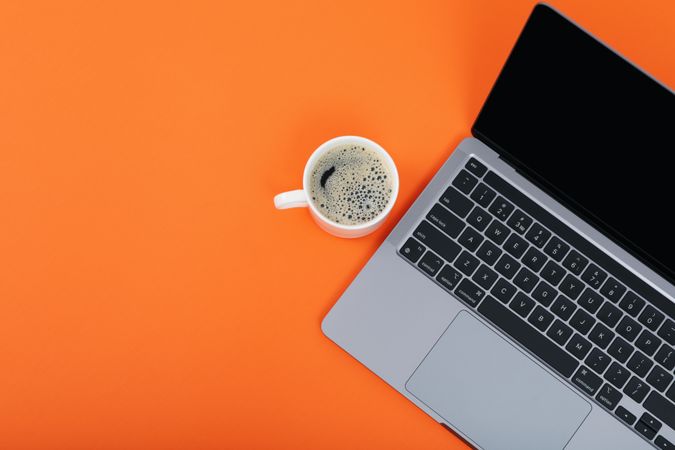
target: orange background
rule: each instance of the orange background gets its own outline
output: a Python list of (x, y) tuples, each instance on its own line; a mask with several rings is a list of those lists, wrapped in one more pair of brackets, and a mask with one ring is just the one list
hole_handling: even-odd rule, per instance
[[(74, 449), (463, 448), (463, 444), (320, 334), (319, 322), (455, 145), (470, 132), (470, 125), (532, 8), (533, 1), (337, 1), (35, 2), (6, 0), (0, 3), (0, 449)], [(340, 240), (318, 230), (304, 210), (276, 211), (271, 204), (274, 193), (299, 187), (305, 158), (322, 141), (339, 134), (361, 134), (382, 143), (398, 163), (402, 189), (392, 218), (377, 233), (357, 241)], [(675, 85), (675, 2), (560, 0), (553, 4), (671, 87)]]

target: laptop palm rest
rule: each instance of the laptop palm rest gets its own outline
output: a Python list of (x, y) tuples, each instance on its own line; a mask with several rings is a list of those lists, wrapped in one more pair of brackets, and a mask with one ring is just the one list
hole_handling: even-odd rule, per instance
[(591, 410), (590, 404), (534, 362), (531, 358), (463, 310), (457, 316), (407, 382), (406, 389), (463, 434), (484, 449), (520, 449), (563, 449)]

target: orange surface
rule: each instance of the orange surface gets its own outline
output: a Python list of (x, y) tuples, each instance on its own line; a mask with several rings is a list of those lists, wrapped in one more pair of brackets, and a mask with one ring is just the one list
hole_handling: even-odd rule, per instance
[[(320, 332), (319, 322), (455, 145), (469, 133), (470, 126), (532, 6), (532, 1), (340, 1), (42, 2), (4, 0), (0, 5), (0, 449), (224, 449), (315, 448), (460, 449), (464, 445), (329, 341)], [(371, 137), (388, 149), (398, 164), (402, 189), (392, 218), (376, 234), (352, 242), (320, 232), (304, 210), (275, 211), (271, 202), (275, 192), (298, 187), (308, 153), (329, 137), (350, 133)], [(561, 0), (553, 3), (671, 87), (675, 86), (675, 2)]]

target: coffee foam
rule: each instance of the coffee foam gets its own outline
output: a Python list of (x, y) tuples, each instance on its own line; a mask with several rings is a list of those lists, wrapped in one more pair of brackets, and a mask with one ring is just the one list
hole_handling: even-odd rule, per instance
[(367, 222), (378, 216), (386, 207), (390, 200), (392, 192), (392, 175), (386, 164), (375, 150), (359, 145), (342, 145), (330, 149), (321, 156), (312, 169), (309, 186), (311, 201), (321, 214), (334, 222), (346, 225), (354, 225)]

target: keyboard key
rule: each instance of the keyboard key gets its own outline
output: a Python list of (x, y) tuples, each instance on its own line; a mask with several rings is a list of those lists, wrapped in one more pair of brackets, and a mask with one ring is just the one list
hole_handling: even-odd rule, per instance
[(541, 281), (534, 290), (531, 295), (536, 300), (543, 305), (547, 307), (552, 303), (557, 294), (554, 288), (544, 281)]
[(589, 339), (599, 347), (605, 349), (613, 339), (616, 335), (604, 325), (601, 323), (597, 323), (592, 330), (589, 335)]
[(611, 328), (614, 327), (619, 320), (622, 315), (619, 309), (615, 307), (609, 302), (605, 302), (598, 312), (596, 316), (604, 323)]
[(455, 267), (467, 276), (471, 276), (474, 271), (479, 267), (480, 261), (472, 255), (465, 250), (464, 250), (457, 259), (454, 264)]
[(643, 324), (652, 331), (656, 331), (656, 330), (663, 321), (665, 316), (659, 311), (650, 305), (647, 305), (643, 312), (639, 315), (638, 321)]
[(610, 345), (608, 349), (608, 353), (620, 362), (625, 363), (634, 350), (632, 346), (620, 337), (616, 337), (614, 341)]
[(525, 236), (528, 241), (529, 241), (538, 248), (542, 248), (551, 235), (551, 232), (547, 230), (542, 226), (538, 223), (535, 223)]
[(630, 380), (626, 385), (622, 391), (632, 399), (638, 403), (641, 403), (650, 391), (649, 387), (641, 380), (634, 376), (632, 376)]
[(671, 401), (675, 402), (675, 385), (673, 385), (665, 394), (667, 398)]
[(585, 361), (588, 366), (598, 374), (602, 374), (609, 365), (611, 360), (609, 356), (597, 348), (593, 348), (588, 356)]
[(631, 291), (628, 291), (623, 298), (619, 304), (620, 308), (627, 312), (631, 317), (636, 317), (645, 304), (645, 301), (639, 297)]
[(484, 264), (481, 264), (477, 271), (475, 273), (472, 278), (478, 285), (487, 290), (494, 284), (498, 277), (497, 273), (488, 267)]
[(576, 301), (579, 305), (592, 314), (595, 314), (601, 305), (605, 301), (602, 297), (590, 288), (586, 288), (579, 299)]
[(599, 389), (602, 384), (602, 380), (600, 377), (584, 366), (582, 365), (577, 371), (572, 378), (572, 382), (585, 393), (590, 396), (593, 396)]
[(549, 242), (544, 249), (544, 252), (556, 261), (561, 262), (563, 258), (570, 248), (571, 247), (556, 236), (553, 236)]
[(466, 278), (462, 280), (454, 291), (457, 296), (467, 304), (472, 307), (476, 307), (476, 306), (485, 296), (485, 292), (476, 285), (471, 281)]
[(465, 166), (471, 173), (480, 178), (487, 172), (487, 167), (480, 162), (475, 158), (472, 157)]
[(516, 258), (520, 258), (526, 250), (528, 246), (525, 240), (524, 240), (515, 234), (511, 234), (504, 244), (503, 247), (505, 251), (509, 253)]
[(615, 362), (612, 362), (609, 368), (605, 374), (604, 378), (617, 388), (621, 389), (628, 379), (629, 377), (629, 372), (624, 368)]
[(583, 359), (587, 355), (590, 350), (592, 346), (590, 342), (585, 339), (578, 334), (574, 334), (565, 348), (573, 355), (579, 359)]
[(562, 264), (566, 268), (576, 275), (580, 275), (588, 263), (588, 259), (575, 250), (573, 249), (564, 260)]
[(508, 279), (512, 278), (520, 268), (520, 264), (514, 259), (510, 256), (504, 253), (496, 264), (495, 268), (499, 273)]
[(533, 221), (532, 218), (519, 209), (517, 209), (510, 217), (507, 222), (507, 225), (511, 227), (515, 231), (519, 234), (523, 235), (528, 228), (529, 228)]
[(414, 263), (418, 260), (425, 251), (425, 247), (413, 238), (409, 238), (401, 248), (399, 253), (409, 260)]
[(477, 202), (481, 207), (487, 208), (488, 206), (496, 196), (496, 193), (490, 188), (483, 183), (479, 183), (477, 187), (473, 191), (470, 196), (473, 200)]
[(628, 316), (624, 316), (617, 326), (616, 331), (628, 341), (633, 341), (638, 335), (643, 328), (635, 321)]
[(636, 341), (635, 345), (646, 354), (650, 356), (654, 354), (661, 344), (661, 340), (647, 330), (643, 330), (642, 332)]
[(655, 431), (658, 432), (662, 426), (662, 423), (648, 413), (644, 413), (639, 420), (648, 426)]
[(434, 227), (427, 221), (423, 221), (416, 229), (413, 235), (418, 240), (439, 255), (448, 262), (452, 262), (461, 251), (461, 247), (455, 242), (451, 240), (443, 233)]
[(476, 185), (478, 181), (476, 177), (475, 177), (465, 170), (461, 170), (461, 171), (453, 181), (452, 184), (454, 186), (463, 193), (468, 195)]
[(668, 345), (664, 344), (657, 352), (654, 358), (656, 362), (657, 362), (669, 370), (673, 370), (675, 367), (675, 350)]
[(673, 380), (673, 375), (666, 371), (660, 366), (656, 365), (652, 370), (646, 380), (650, 385), (661, 392), (665, 391)]
[(502, 252), (496, 245), (489, 241), (485, 241), (480, 247), (476, 253), (476, 255), (488, 265), (493, 265), (498, 259)]
[(456, 238), (465, 226), (464, 222), (459, 218), (442, 206), (438, 204), (435, 204), (426, 216), (427, 220), (435, 225), (451, 237)]
[(493, 202), (489, 208), (489, 212), (491, 213), (499, 219), (505, 221), (514, 209), (513, 205), (501, 196), (498, 196), (496, 200)]
[(600, 290), (601, 294), (602, 294), (611, 301), (615, 304), (621, 298), (626, 291), (626, 287), (616, 280), (614, 278), (610, 277), (605, 283)]
[[(573, 330), (561, 321), (558, 319), (556, 319), (552, 326), (551, 326), (546, 334), (552, 339), (560, 345), (564, 345), (573, 333)], [(606, 363), (609, 364), (609, 356)]]
[(455, 288), (462, 278), (462, 274), (450, 266), (446, 264), (441, 270), (437, 276), (436, 279), (440, 284), (449, 290), (451, 290)]
[(580, 280), (570, 274), (568, 274), (561, 283), (558, 287), (560, 291), (572, 299), (576, 299), (581, 293), (584, 287), (584, 286)]
[(505, 225), (498, 221), (492, 221), (490, 225), (487, 228), (484, 233), (486, 237), (494, 242), (500, 246), (512, 232)]
[(622, 406), (619, 406), (615, 412), (615, 413), (621, 420), (629, 425), (632, 425), (636, 420), (636, 416), (631, 413), (626, 409)]
[(466, 221), (480, 231), (485, 230), (489, 223), (492, 219), (485, 210), (477, 206), (471, 211), (471, 212), (467, 218)]
[(672, 346), (675, 342), (675, 323), (671, 319), (667, 319), (663, 325), (662, 325), (657, 334)]
[(596, 397), (599, 403), (611, 411), (616, 407), (621, 400), (623, 396), (620, 392), (609, 384), (605, 384), (602, 388), (598, 393)]
[(561, 266), (552, 261), (548, 261), (543, 268), (541, 272), (541, 276), (552, 285), (555, 286), (562, 280), (566, 272)]
[(529, 316), (528, 321), (536, 328), (543, 332), (546, 330), (553, 320), (553, 315), (541, 306), (537, 305), (533, 313)]
[(567, 353), (530, 325), (523, 321), (516, 315), (503, 306), (497, 301), (488, 296), (479, 306), (478, 311), (488, 320), (550, 366), (555, 370), (567, 378), (571, 376), (579, 364), (577, 360)]
[(639, 421), (634, 426), (635, 430), (649, 440), (653, 439), (656, 434), (656, 431), (655, 431), (647, 425), (640, 421)]
[(466, 227), (465, 229), (459, 237), (457, 241), (471, 252), (475, 251), (484, 239), (481, 234), (471, 227)]
[(594, 264), (592, 262), (586, 269), (581, 276), (581, 279), (594, 289), (599, 289), (602, 284), (608, 276), (607, 273)]
[(563, 295), (559, 295), (556, 299), (551, 308), (551, 311), (556, 315), (565, 321), (568, 320), (576, 309), (576, 305), (572, 301), (568, 299)]
[(639, 351), (634, 352), (634, 353), (626, 364), (626, 367), (640, 377), (644, 378), (652, 367), (654, 363), (645, 355)]
[(432, 276), (435, 276), (438, 271), (440, 270), (443, 265), (442, 259), (430, 251), (427, 251), (420, 261), (419, 261), (418, 265), (423, 271)]
[(658, 393), (653, 390), (647, 397), (643, 405), (647, 411), (648, 411), (671, 428), (675, 428), (675, 404), (668, 400)]
[(509, 305), (510, 308), (522, 317), (526, 317), (535, 306), (535, 302), (531, 299), (521, 292), (518, 292), (514, 298)]
[(661, 449), (662, 450), (670, 450), (675, 449), (675, 444), (673, 444), (662, 436), (657, 436), (654, 442), (657, 448)]
[(521, 289), (527, 293), (533, 290), (539, 281), (539, 278), (532, 272), (523, 266), (513, 279), (514, 284)]
[(547, 260), (546, 256), (534, 247), (530, 247), (524, 255), (521, 260), (524, 265), (528, 267), (535, 272), (539, 271)]
[(466, 197), (456, 189), (454, 187), (450, 186), (440, 198), (440, 202), (460, 217), (463, 218), (468, 214), (473, 207), (473, 202)]
[(569, 322), (572, 327), (583, 334), (589, 333), (588, 332), (595, 323), (595, 319), (583, 310), (579, 309), (575, 313), (572, 317)]
[(500, 277), (497, 282), (492, 289), (491, 292), (495, 297), (504, 303), (508, 303), (516, 292), (517, 288), (503, 278)]

